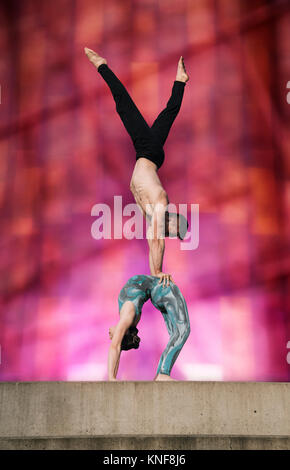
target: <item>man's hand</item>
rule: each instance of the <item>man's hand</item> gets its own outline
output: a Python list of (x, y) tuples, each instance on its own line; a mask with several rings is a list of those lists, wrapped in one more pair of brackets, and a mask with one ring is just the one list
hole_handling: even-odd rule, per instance
[(170, 281), (173, 282), (174, 282), (171, 275), (161, 272), (155, 275), (160, 278), (159, 284), (162, 283), (163, 283), (163, 287), (168, 286), (170, 285)]

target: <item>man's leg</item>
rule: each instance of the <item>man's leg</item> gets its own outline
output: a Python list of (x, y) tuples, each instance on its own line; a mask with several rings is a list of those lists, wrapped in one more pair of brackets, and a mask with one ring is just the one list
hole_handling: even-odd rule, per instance
[(172, 125), (180, 109), (184, 92), (185, 83), (180, 81), (174, 81), (172, 88), (171, 96), (169, 100), (165, 109), (159, 114), (157, 118), (154, 122), (151, 128), (156, 138), (162, 147), (163, 147), (167, 138)]
[(146, 141), (151, 142), (152, 135), (150, 129), (150, 128), (144, 118), (135, 104), (124, 86), (107, 64), (103, 64), (99, 66), (98, 71), (108, 85), (111, 91), (116, 104), (116, 109), (127, 131), (132, 139), (134, 145), (138, 147), (146, 144)]
[(136, 152), (136, 157), (144, 156), (155, 163), (155, 158), (157, 161), (159, 146), (155, 141), (153, 134), (150, 128), (135, 104), (124, 86), (118, 78), (109, 67), (105, 58), (102, 57), (91, 49), (85, 48), (85, 52), (89, 59), (95, 66), (100, 74), (106, 82), (111, 91), (116, 104), (116, 109), (125, 127), (133, 142)]
[(187, 75), (182, 55), (179, 60), (177, 70), (176, 79), (173, 84), (172, 89), (171, 96), (169, 100), (165, 109), (159, 114), (157, 118), (152, 125), (151, 129), (155, 137), (158, 141), (161, 146), (163, 147), (168, 136), (171, 127), (180, 109), (183, 97), (185, 84), (189, 80), (189, 76)]

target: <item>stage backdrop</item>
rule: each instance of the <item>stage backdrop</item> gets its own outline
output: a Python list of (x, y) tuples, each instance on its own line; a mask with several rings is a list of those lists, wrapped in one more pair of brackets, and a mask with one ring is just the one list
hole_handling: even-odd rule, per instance
[[(172, 203), (200, 204), (200, 240), (197, 250), (182, 251), (177, 240), (166, 241), (164, 270), (171, 273), (187, 301), (191, 325), (191, 334), (174, 367), (172, 377), (185, 380), (284, 381), (289, 380), (290, 344), (289, 304), (290, 172), (290, 60), (290, 5), (288, 1), (244, 0), (61, 0), (56, 2), (41, 0), (2, 0), (0, 14), (1, 119), (0, 124), (1, 276), (1, 355), (0, 380), (106, 380), (107, 351), (110, 343), (107, 329), (118, 321), (117, 297), (124, 283), (135, 274), (149, 274), (147, 240), (96, 240), (91, 236), (92, 206), (103, 202), (113, 208), (114, 196), (122, 196), (123, 205), (134, 202), (129, 187), (135, 157), (134, 148), (117, 113), (108, 87), (86, 57), (82, 48), (86, 46), (99, 52), (122, 81), (150, 125), (165, 105), (170, 95), (179, 56), (183, 55), (190, 79), (186, 86), (182, 106), (165, 146), (166, 161), (159, 174)], [(121, 359), (119, 378), (126, 380), (152, 380), (168, 336), (162, 316), (149, 302), (145, 305), (139, 327), (141, 339), (140, 350), (124, 352)]]

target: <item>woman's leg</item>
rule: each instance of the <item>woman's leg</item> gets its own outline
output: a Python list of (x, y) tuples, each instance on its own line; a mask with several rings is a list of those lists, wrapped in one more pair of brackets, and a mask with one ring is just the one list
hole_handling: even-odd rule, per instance
[(160, 113), (152, 125), (151, 129), (159, 143), (163, 147), (168, 136), (171, 127), (180, 109), (183, 97), (184, 92), (185, 82), (175, 80), (172, 87), (172, 91), (171, 96), (167, 104), (166, 108)]
[[(185, 304), (185, 308), (182, 313), (179, 310), (178, 315), (179, 319), (177, 323), (177, 317), (176, 313), (174, 309), (168, 308), (166, 313), (162, 313), (163, 317), (165, 321), (170, 338), (168, 343), (164, 351), (161, 356), (158, 366), (156, 375), (161, 374), (170, 375), (173, 366), (190, 333), (190, 326), (188, 314), (187, 309)], [(182, 322), (179, 320), (182, 314)]]
[(103, 64), (98, 67), (98, 71), (108, 85), (111, 91), (116, 104), (116, 109), (123, 123), (133, 142), (137, 154), (145, 156), (154, 154), (154, 146), (152, 133), (150, 128), (144, 118), (135, 104), (124, 86), (107, 64)]

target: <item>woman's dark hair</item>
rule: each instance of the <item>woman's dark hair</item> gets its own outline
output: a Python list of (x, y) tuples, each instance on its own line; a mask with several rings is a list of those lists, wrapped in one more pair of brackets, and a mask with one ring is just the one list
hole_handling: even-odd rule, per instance
[(139, 330), (135, 327), (129, 327), (128, 331), (124, 336), (121, 345), (121, 350), (139, 349), (140, 338), (137, 334)]

